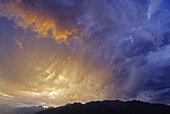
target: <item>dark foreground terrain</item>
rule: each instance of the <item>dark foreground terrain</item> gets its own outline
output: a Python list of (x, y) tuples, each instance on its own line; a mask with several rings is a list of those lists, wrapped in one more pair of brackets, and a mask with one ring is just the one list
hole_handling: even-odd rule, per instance
[(161, 104), (152, 104), (139, 101), (129, 101), (125, 102), (119, 101), (115, 100), (117, 101), (106, 101), (98, 102), (100, 101), (95, 102), (91, 102), (84, 104), (79, 103), (69, 104), (68, 105), (57, 108), (50, 109), (41, 111), (35, 114), (170, 114), (170, 106), (165, 105)]

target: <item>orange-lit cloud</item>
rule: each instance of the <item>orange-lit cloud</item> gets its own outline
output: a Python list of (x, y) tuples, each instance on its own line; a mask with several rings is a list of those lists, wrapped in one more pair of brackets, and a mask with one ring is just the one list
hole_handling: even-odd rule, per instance
[[(72, 26), (72, 25), (77, 23), (73, 22), (76, 20), (74, 18), (73, 21), (69, 21), (72, 19), (68, 19), (72, 17), (70, 17), (69, 16), (67, 20), (63, 20), (67, 18), (65, 17), (62, 18), (62, 16), (68, 16), (74, 11), (70, 12), (68, 11), (71, 9), (67, 9), (63, 11), (63, 13), (62, 15), (61, 12), (53, 12), (50, 10), (44, 10), (42, 7), (44, 6), (39, 7), (36, 3), (36, 0), (35, 3), (27, 1), (17, 0), (8, 0), (4, 2), (2, 0), (0, 7), (1, 11), (2, 10), (1, 14), (2, 12), (1, 16), (6, 16), (10, 19), (15, 20), (17, 26), (21, 27), (25, 30), (32, 31), (37, 33), (37, 37), (44, 38), (51, 38), (59, 42), (67, 40), (69, 37), (73, 37), (77, 39), (79, 38), (79, 35), (75, 32), (77, 32), (80, 30)], [(50, 6), (52, 4), (49, 4), (49, 8)], [(64, 14), (65, 11), (66, 14)], [(45, 1), (44, 4), (45, 6)]]

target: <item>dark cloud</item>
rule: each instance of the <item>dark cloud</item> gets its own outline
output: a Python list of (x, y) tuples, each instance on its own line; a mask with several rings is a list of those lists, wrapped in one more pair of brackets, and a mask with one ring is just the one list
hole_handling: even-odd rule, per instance
[[(38, 39), (35, 44), (30, 43), (31, 41), (27, 44), (25, 38), (24, 43), (24, 49), (30, 53), (24, 53), (28, 61), (23, 60), (23, 63), (28, 64), (29, 60), (29, 55), (33, 53), (31, 61), (38, 61), (39, 65), (44, 65), (43, 70), (47, 70), (50, 65), (55, 61), (56, 63), (50, 72), (54, 71), (56, 75), (60, 74), (57, 72), (65, 72), (62, 68), (66, 65), (67, 72), (74, 71), (74, 68), (67, 64), (66, 60), (62, 58), (68, 58), (69, 63), (75, 63), (76, 71), (75, 77), (73, 76), (67, 77), (70, 81), (69, 83), (61, 84), (60, 87), (66, 89), (71, 90), (66, 92), (69, 98), (72, 102), (80, 96), (81, 89), (84, 88), (88, 94), (88, 100), (96, 99), (96, 95), (100, 93), (100, 99), (122, 99), (126, 100), (133, 99), (138, 99), (153, 102), (161, 102), (169, 104), (170, 102), (168, 95), (170, 86), (169, 82), (170, 54), (169, 55), (170, 47), (170, 13), (167, 11), (160, 11), (155, 9), (161, 1), (159, 0), (154, 1), (144, 0), (88, 0), (84, 1), (74, 0), (27, 0), (7, 0), (5, 1), (0, 1), (0, 7), (3, 12), (2, 15), (14, 20), (17, 25), (26, 29), (28, 33), (26, 34), (38, 34), (39, 38), (43, 37), (47, 39), (38, 41)], [(19, 60), (18, 60), (16, 55), (16, 62), (10, 69), (12, 74), (7, 71), (5, 74), (11, 78), (11, 75), (14, 74), (20, 78), (24, 77), (22, 73), (26, 73), (31, 77), (38, 74), (40, 71), (42, 72), (42, 76), (47, 77), (48, 72), (44, 72), (42, 70), (36, 71), (37, 70), (26, 67), (27, 72), (21, 72), (21, 76), (12, 70)], [(74, 94), (76, 96), (68, 94), (72, 90), (76, 87), (80, 87)], [(50, 56), (55, 57), (47, 64), (45, 63)], [(68, 89), (71, 82), (73, 82), (77, 85)], [(47, 38), (46, 37), (54, 39), (61, 44), (55, 43)], [(50, 45), (49, 41), (54, 43), (51, 48), (46, 48)], [(95, 85), (92, 81), (85, 83), (88, 79), (96, 81)], [(37, 63), (32, 62), (30, 66), (37, 66)], [(41, 59), (39, 59), (39, 55), (46, 55)], [(20, 52), (18, 55), (22, 56), (24, 52)], [(0, 64), (5, 66), (7, 60), (5, 62)], [(20, 64), (19, 68), (22, 68), (24, 64)], [(34, 46), (35, 50), (28, 46)], [(42, 47), (43, 51), (38, 52)], [(43, 45), (38, 44), (40, 41)], [(7, 58), (5, 54), (3, 58)], [(80, 84), (82, 79), (84, 82)], [(107, 92), (107, 96), (103, 94)], [(81, 101), (85, 101), (82, 97)], [(2, 72), (6, 71), (4, 68)], [(55, 75), (54, 79), (58, 77)], [(42, 42), (48, 42), (47, 44)], [(72, 80), (76, 77), (76, 80)]]

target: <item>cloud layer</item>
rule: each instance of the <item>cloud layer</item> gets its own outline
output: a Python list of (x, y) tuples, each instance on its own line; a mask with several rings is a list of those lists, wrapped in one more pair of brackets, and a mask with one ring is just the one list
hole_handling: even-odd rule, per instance
[[(155, 9), (161, 1), (137, 0), (88, 0), (84, 1), (74, 0), (18, 0), (0, 0), (1, 16), (5, 16), (10, 20), (7, 25), (14, 26), (13, 20), (19, 28), (6, 28), (5, 31), (12, 29), (11, 35), (4, 33), (1, 38), (2, 44), (0, 50), (0, 75), (5, 83), (1, 85), (3, 94), (11, 95), (12, 97), (21, 98), (21, 101), (35, 99), (41, 104), (49, 105), (50, 104), (61, 104), (69, 102), (78, 101), (85, 102), (91, 100), (116, 99), (128, 100), (133, 99), (137, 99), (154, 102), (170, 103), (169, 99), (170, 87), (169, 82), (170, 54), (168, 53), (170, 49), (170, 13), (167, 11), (160, 11)], [(5, 17), (1, 17), (1, 21), (7, 21)], [(52, 100), (44, 100), (43, 97), (48, 97)], [(34, 37), (44, 38), (46, 39), (34, 39)], [(16, 45), (24, 47), (20, 50)], [(0, 28), (0, 34), (4, 31)], [(53, 97), (59, 99), (61, 100), (54, 100)], [(24, 93), (28, 93), (25, 97)]]

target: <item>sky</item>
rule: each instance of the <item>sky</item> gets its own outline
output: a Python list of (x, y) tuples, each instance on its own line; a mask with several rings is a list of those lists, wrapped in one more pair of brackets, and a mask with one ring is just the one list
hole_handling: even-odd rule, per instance
[(68, 103), (79, 102), (84, 103), (90, 101), (115, 99), (124, 100), (140, 100), (148, 102), (170, 104), (170, 16), (170, 4), (169, 0), (47, 0), (0, 0), (0, 103), (16, 106), (29, 106), (33, 105), (54, 106), (60, 106)]

